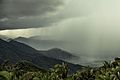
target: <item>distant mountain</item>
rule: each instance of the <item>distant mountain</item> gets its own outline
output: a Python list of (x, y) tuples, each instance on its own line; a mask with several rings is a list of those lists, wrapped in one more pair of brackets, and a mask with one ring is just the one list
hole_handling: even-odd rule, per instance
[(15, 38), (14, 40), (20, 42), (21, 42), (30, 46), (38, 50), (46, 50), (51, 49), (57, 47), (58, 48), (64, 44), (64, 42), (62, 41), (51, 40), (43, 39), (39, 39), (35, 37), (26, 38), (24, 37), (17, 37), (19, 38)]
[(10, 38), (4, 35), (0, 35), (0, 39), (6, 40)]
[(56, 48), (52, 48), (54, 49), (51, 49), (47, 51), (39, 51), (39, 52), (44, 54), (42, 55), (46, 55), (45, 56), (57, 59), (64, 60), (77, 59), (78, 57), (73, 55), (69, 52), (65, 51), (61, 49)]
[(20, 62), (18, 61), (24, 60), (34, 63), (34, 64), (39, 66), (45, 69), (51, 68), (52, 67), (56, 64), (58, 64), (67, 63), (69, 66), (71, 70), (70, 69), (70, 73), (72, 73), (81, 68), (83, 66), (73, 64), (60, 60), (44, 56), (43, 53), (38, 52), (37, 50), (25, 44), (12, 40), (8, 42), (4, 41), (5, 40), (0, 39), (0, 63), (1, 63), (5, 60), (9, 60), (13, 63)]

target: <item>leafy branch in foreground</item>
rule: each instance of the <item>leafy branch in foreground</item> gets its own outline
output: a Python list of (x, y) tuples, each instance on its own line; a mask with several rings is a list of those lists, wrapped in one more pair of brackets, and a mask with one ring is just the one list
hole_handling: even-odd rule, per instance
[(57, 64), (52, 68), (48, 70), (41, 69), (30, 63), (22, 62), (15, 64), (14, 65), (7, 62), (6, 62), (0, 66), (0, 80), (120, 80), (120, 61), (119, 59), (115, 59), (115, 61), (111, 62), (107, 62), (105, 61), (103, 66), (94, 68), (87, 67), (83, 68), (85, 69), (79, 70), (75, 73), (71, 75), (68, 74), (69, 70), (69, 69), (68, 65), (63, 63), (64, 64)]

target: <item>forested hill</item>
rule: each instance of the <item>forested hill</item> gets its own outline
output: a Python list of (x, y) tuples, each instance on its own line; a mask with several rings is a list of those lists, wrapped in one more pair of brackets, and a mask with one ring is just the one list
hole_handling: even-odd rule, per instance
[(52, 58), (48, 57), (47, 57), (41, 53), (39, 52), (35, 49), (25, 44), (12, 40), (8, 41), (10, 42), (3, 41), (5, 40), (0, 39), (0, 63), (4, 62), (4, 60), (10, 60), (10, 62), (14, 63), (18, 62), (22, 60), (25, 60), (33, 63), (34, 64), (39, 66), (43, 68), (43, 69), (47, 69), (52, 67), (56, 64), (68, 63), (67, 64), (69, 65), (70, 69), (70, 73), (72, 73), (76, 71), (82, 67), (83, 66), (73, 64), (71, 63), (66, 62), (62, 60)]

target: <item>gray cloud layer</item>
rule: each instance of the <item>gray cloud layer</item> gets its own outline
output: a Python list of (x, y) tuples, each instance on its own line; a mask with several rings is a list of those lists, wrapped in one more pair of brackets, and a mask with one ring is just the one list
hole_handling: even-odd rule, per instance
[(0, 3), (0, 8), (1, 10), (0, 11), (1, 15), (0, 16), (3, 17), (16, 17), (20, 16), (18, 17), (23, 16), (28, 16), (39, 15), (46, 14), (44, 13), (56, 10), (56, 6), (61, 5), (62, 4), (61, 0), (1, 0)]
[[(62, 0), (0, 0), (0, 28), (1, 30), (8, 29), (16, 29), (27, 28), (31, 28), (45, 26), (44, 23), (49, 24), (48, 20), (50, 19), (47, 18), (40, 18), (46, 15), (45, 14), (56, 11), (58, 6), (62, 5), (63, 4)], [(39, 16), (39, 19), (35, 17), (35, 16)], [(32, 15), (32, 18), (27, 18), (30, 17), (31, 17)], [(52, 20), (51, 23), (53, 22)]]

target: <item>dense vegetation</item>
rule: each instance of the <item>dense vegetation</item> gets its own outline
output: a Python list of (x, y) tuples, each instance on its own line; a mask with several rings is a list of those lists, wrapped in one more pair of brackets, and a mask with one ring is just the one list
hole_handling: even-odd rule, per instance
[(120, 80), (120, 61), (119, 59), (115, 59), (115, 61), (111, 62), (107, 62), (105, 61), (103, 66), (95, 68), (92, 68), (88, 67), (84, 68), (81, 70), (79, 70), (75, 73), (71, 75), (68, 74), (69, 70), (69, 66), (68, 65), (63, 63), (64, 64), (58, 64), (56, 65), (52, 68), (48, 70), (45, 70), (40, 68), (36, 66), (31, 63), (25, 61), (19, 62), (15, 64), (11, 64), (9, 61), (5, 61), (4, 63), (0, 65), (0, 80)]

